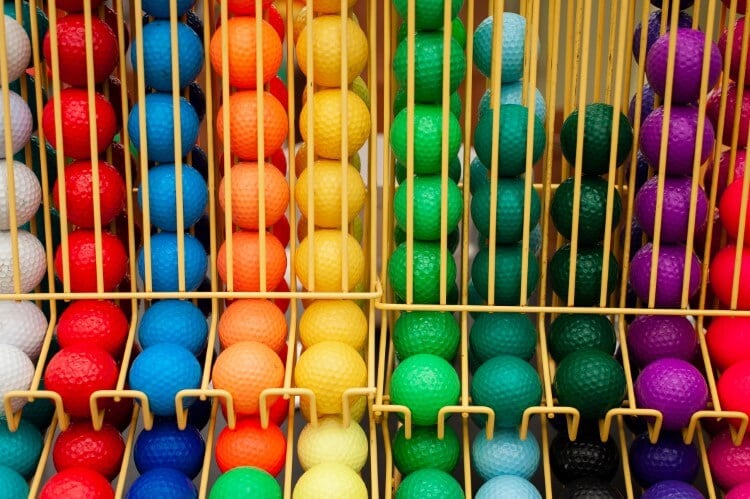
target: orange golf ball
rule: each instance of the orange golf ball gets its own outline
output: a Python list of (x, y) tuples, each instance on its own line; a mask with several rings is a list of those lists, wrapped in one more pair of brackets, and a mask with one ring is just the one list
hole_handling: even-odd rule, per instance
[[(280, 38), (272, 26), (266, 20), (261, 20), (260, 37), (258, 37), (256, 18), (243, 16), (229, 19), (227, 26), (228, 52), (227, 50), (229, 84), (240, 89), (257, 89), (257, 55), (261, 53), (262, 75), (262, 83), (267, 83), (277, 73), (282, 61), (282, 46)], [(219, 74), (224, 74), (222, 67), (222, 41), (224, 26), (219, 26), (215, 32), (210, 43), (210, 58), (213, 69)], [(262, 50), (258, 43), (258, 38), (262, 38)]]
[[(232, 233), (232, 253), (231, 258), (233, 274), (232, 278), (234, 291), (261, 291), (261, 264), (266, 268), (265, 291), (272, 291), (278, 286), (284, 277), (286, 271), (287, 261), (285, 249), (277, 237), (269, 233), (265, 234), (265, 259), (261, 261), (260, 250), (260, 236), (258, 232), (242, 231)], [(217, 260), (218, 273), (224, 283), (228, 283), (227, 252), (227, 246), (225, 241), (220, 247)]]
[[(230, 150), (241, 159), (255, 161), (259, 156), (259, 139), (257, 115), (258, 103), (258, 92), (250, 90), (236, 92), (230, 96), (227, 105), (229, 109), (229, 127), (230, 137), (225, 138), (230, 141)], [(274, 96), (267, 92), (261, 93), (263, 105), (263, 157), (267, 157), (281, 147), (287, 137), (288, 127), (287, 114), (282, 105)], [(220, 140), (225, 141), (223, 106), (217, 111), (217, 133)]]
[[(260, 191), (259, 184), (259, 166), (255, 163), (244, 162), (237, 164), (231, 168), (231, 195), (232, 219), (235, 224), (245, 229), (259, 229), (259, 217), (260, 211), (259, 204)], [(288, 185), (285, 178), (278, 169), (266, 163), (263, 172), (265, 227), (267, 228), (273, 225), (282, 218), (287, 208), (290, 195)], [(226, 211), (226, 176), (221, 181), (219, 188), (219, 205)]]
[(283, 468), (286, 455), (286, 438), (278, 426), (273, 423), (269, 422), (268, 428), (264, 429), (256, 418), (239, 420), (233, 430), (227, 427), (222, 430), (216, 442), (215, 455), (218, 467), (223, 472), (242, 466), (250, 466), (262, 469), (274, 476), (278, 475)]
[(218, 332), (221, 346), (225, 349), (236, 343), (244, 341), (256, 341), (264, 344), (278, 354), (283, 350), (287, 337), (287, 323), (284, 315), (274, 303), (268, 300), (252, 299), (235, 300), (222, 314), (218, 324)]

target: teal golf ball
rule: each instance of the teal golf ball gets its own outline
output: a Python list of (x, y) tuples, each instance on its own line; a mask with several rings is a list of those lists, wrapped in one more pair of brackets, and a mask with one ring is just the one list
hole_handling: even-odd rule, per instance
[[(170, 19), (170, 2), (166, 2), (163, 0), (144, 0), (142, 3), (142, 7), (144, 12), (153, 17), (159, 19)], [(192, 7), (196, 0), (177, 0), (176, 4), (177, 8), (177, 16), (178, 18), (184, 15)]]
[[(512, 104), (523, 105), (526, 98), (523, 93), (523, 81), (516, 81), (502, 84), (500, 91), (500, 104)], [(543, 124), (546, 118), (546, 103), (544, 98), (539, 89), (535, 89), (534, 93), (535, 99), (535, 107), (534, 114)], [(487, 89), (481, 98), (478, 107), (478, 117), (480, 118), (490, 109), (491, 103), (491, 91)]]
[(520, 439), (517, 429), (496, 431), (492, 440), (488, 440), (485, 432), (479, 432), (474, 439), (472, 446), (472, 462), (474, 469), (483, 479), (488, 480), (501, 475), (509, 475), (516, 476), (529, 480), (536, 472), (540, 462), (540, 451), (538, 442), (532, 433), (528, 433), (525, 440)]
[(208, 331), (206, 318), (197, 306), (187, 300), (163, 300), (154, 302), (143, 314), (138, 330), (138, 339), (142, 348), (148, 348), (153, 345), (163, 343), (173, 343), (184, 347), (196, 356), (202, 353), (206, 346)]
[(6, 421), (0, 421), (0, 466), (5, 466), (25, 477), (30, 477), (34, 472), (37, 466), (41, 453), (43, 445), (43, 439), (41, 434), (37, 428), (27, 421), (21, 420), (18, 429), (14, 432), (9, 431)]
[(0, 499), (16, 499), (26, 497), (29, 495), (29, 487), (25, 479), (16, 471), (4, 465), (0, 465), (0, 483), (2, 486), (0, 489)]
[[(498, 165), (498, 176), (503, 177), (511, 177), (519, 175), (525, 172), (527, 159), (527, 130), (530, 125), (533, 129), (532, 138), (533, 142), (531, 164), (537, 163), (543, 154), (546, 140), (544, 127), (541, 120), (534, 116), (529, 119), (529, 111), (527, 107), (515, 104), (502, 104), (498, 111), (490, 109), (482, 115), (477, 124), (474, 135), (474, 147), (478, 158), (487, 168), (491, 168), (493, 155), (497, 155)], [(493, 115), (499, 111), (499, 127), (497, 136), (493, 136)], [(497, 144), (496, 151), (493, 151), (493, 143)]]
[(541, 495), (535, 487), (529, 481), (519, 477), (510, 475), (501, 475), (490, 480), (480, 487), (475, 496), (475, 499), (541, 499)]
[[(503, 14), (502, 41), (502, 60), (501, 79), (503, 83), (512, 82), (522, 79), (523, 74), (523, 66), (525, 52), (526, 18), (514, 13), (507, 12)], [(493, 29), (494, 21), (493, 17), (489, 16), (477, 26), (474, 35), (474, 63), (481, 73), (487, 78), (491, 77), (493, 54)]]

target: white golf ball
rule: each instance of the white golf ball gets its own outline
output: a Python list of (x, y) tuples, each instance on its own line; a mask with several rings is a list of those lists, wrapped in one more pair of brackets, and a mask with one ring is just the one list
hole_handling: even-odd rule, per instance
[(14, 346), (23, 351), (30, 359), (34, 360), (38, 358), (47, 329), (49, 323), (42, 311), (33, 303), (29, 301), (0, 301), (0, 344), (6, 344)]
[[(20, 273), (21, 293), (29, 293), (40, 283), (46, 272), (46, 259), (44, 247), (36, 237), (28, 232), (19, 229), (18, 234), (18, 244), (19, 266), (18, 271)], [(12, 252), (12, 241), (9, 232), (0, 231), (0, 293), (14, 293), (14, 270)]]
[[(16, 226), (21, 226), (29, 221), (36, 214), (41, 202), (41, 186), (35, 174), (22, 163), (14, 160), (13, 165), (15, 193)], [(10, 201), (8, 175), (8, 164), (6, 160), (0, 160), (0, 230), (10, 230)]]
[[(0, 400), (4, 400), (5, 394), (10, 391), (21, 390), (29, 390), (34, 372), (34, 366), (30, 359), (20, 350), (14, 346), (10, 345), (0, 344)], [(14, 398), (11, 403), (13, 410), (18, 412), (26, 403), (26, 398)], [(1, 409), (0, 414), (3, 419), (5, 416), (5, 412)]]
[(18, 79), (28, 67), (31, 55), (31, 45), (27, 34), (21, 24), (11, 17), (5, 14), (5, 36), (9, 81), (12, 82)]
[(23, 149), (30, 139), (33, 126), (32, 114), (30, 108), (20, 95), (9, 90), (10, 108), (10, 113), (7, 113), (4, 104), (4, 99), (0, 97), (0, 159), (6, 158), (5, 143), (5, 119), (10, 115), (12, 150), (14, 154)]

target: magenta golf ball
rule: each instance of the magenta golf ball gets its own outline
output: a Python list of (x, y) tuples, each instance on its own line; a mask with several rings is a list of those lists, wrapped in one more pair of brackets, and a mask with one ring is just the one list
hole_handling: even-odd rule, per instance
[(750, 482), (750, 438), (747, 434), (738, 446), (734, 445), (730, 432), (727, 430), (713, 438), (708, 448), (707, 453), (714, 480), (724, 489), (729, 489), (746, 482)]

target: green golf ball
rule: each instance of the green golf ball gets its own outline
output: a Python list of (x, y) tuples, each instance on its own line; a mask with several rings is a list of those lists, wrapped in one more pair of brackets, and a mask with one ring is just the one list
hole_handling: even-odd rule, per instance
[(229, 499), (241, 497), (255, 497), (267, 499), (280, 499), (282, 496), (281, 488), (274, 478), (267, 472), (258, 468), (252, 467), (239, 467), (228, 471), (218, 477), (211, 490), (209, 495), (209, 499)]
[[(441, 0), (417, 0), (413, 2), (415, 11), (415, 25), (417, 30), (434, 30), (441, 29), (443, 25), (445, 3)], [(408, 14), (408, 0), (394, 0), (393, 4), (396, 10), (405, 21)], [(463, 0), (453, 0), (451, 3), (451, 17), (454, 18), (458, 15), (463, 5)]]
[[(439, 244), (433, 243), (414, 241), (413, 246), (412, 274), (413, 296), (414, 303), (431, 304), (440, 303), (440, 281), (441, 249)], [(396, 296), (406, 301), (407, 295), (407, 244), (403, 243), (397, 247), (391, 255), (388, 265), (388, 272), (390, 284)], [(450, 289), (456, 278), (456, 265), (452, 255), (446, 252), (443, 263), (446, 267), (446, 280), (448, 284), (447, 289)]]
[[(444, 137), (448, 142), (448, 157), (451, 158), (457, 155), (462, 143), (462, 136), (461, 127), (457, 117), (451, 113), (448, 117), (448, 129), (444, 130), (442, 124), (442, 107), (438, 105), (427, 105), (419, 104), (414, 106), (414, 121), (412, 126), (414, 131), (413, 157), (414, 161), (414, 172), (418, 175), (435, 175), (440, 173), (442, 168), (442, 144)], [(394, 118), (391, 130), (390, 139), (391, 148), (397, 160), (403, 164), (407, 164), (407, 109), (403, 109)]]
[[(592, 306), (599, 303), (601, 288), (604, 284), (602, 278), (604, 252), (602, 244), (590, 247), (578, 247), (575, 266), (576, 270), (574, 290), (575, 294), (574, 305), (579, 306)], [(563, 301), (568, 301), (568, 285), (570, 278), (571, 247), (568, 243), (557, 250), (550, 261), (550, 269), (552, 289)], [(619, 272), (618, 262), (610, 251), (608, 272), (606, 286), (606, 298), (613, 292), (617, 284)]]
[(395, 499), (422, 499), (429, 498), (452, 499), (463, 499), (465, 496), (461, 487), (454, 477), (443, 471), (436, 469), (426, 468), (414, 472), (406, 477), (396, 491)]
[[(461, 159), (457, 156), (448, 160), (448, 175), (456, 184), (460, 181), (462, 174), (462, 168)], [(394, 167), (394, 175), (398, 184), (404, 183), (407, 175), (407, 171), (406, 164), (396, 161)]]
[(397, 189), (394, 196), (394, 212), (397, 224), (406, 231), (407, 223), (407, 208), (410, 203), (413, 208), (414, 238), (418, 240), (427, 241), (439, 241), (443, 219), (441, 207), (441, 200), (444, 194), (447, 199), (447, 207), (445, 220), (449, 234), (456, 229), (463, 213), (463, 204), (462, 193), (453, 180), (447, 178), (447, 189), (443, 191), (442, 178), (438, 176), (414, 177), (412, 193), (408, 193), (408, 186), (407, 182), (402, 183)]
[(625, 394), (626, 386), (625, 376), (623, 368), (612, 356), (595, 349), (583, 349), (571, 353), (560, 362), (556, 372), (553, 387), (560, 405), (573, 407), (579, 410), (582, 418), (587, 419), (596, 419), (604, 417), (607, 411), (620, 405)]
[(609, 355), (613, 355), (616, 347), (616, 337), (613, 325), (606, 316), (595, 314), (561, 314), (551, 323), (548, 332), (549, 337), (548, 344), (550, 352), (555, 361), (559, 363), (568, 355), (580, 349), (591, 348), (601, 351)]
[(409, 408), (411, 412), (413, 425), (435, 425), (438, 419), (438, 412), (442, 407), (453, 405), (458, 401), (461, 385), (458, 375), (453, 367), (444, 359), (435, 355), (427, 354), (416, 354), (402, 361), (394, 370), (391, 381), (391, 403), (399, 405), (403, 405)]
[(395, 324), (393, 332), (393, 340), (397, 356), (402, 360), (416, 354), (425, 353), (437, 355), (449, 361), (454, 359), (459, 345), (461, 332), (457, 322), (451, 313), (430, 311), (414, 311), (401, 313)]
[(392, 442), (392, 450), (394, 462), (399, 471), (404, 475), (426, 468), (434, 468), (451, 473), (459, 461), (460, 445), (458, 437), (453, 429), (446, 425), (444, 436), (442, 440), (437, 437), (437, 426), (412, 426), (411, 439), (406, 439), (403, 425), (399, 428)]
[[(581, 176), (580, 191), (578, 230), (578, 238), (579, 244), (586, 245), (594, 244), (603, 240), (605, 236), (608, 182), (597, 176)], [(570, 240), (573, 232), (574, 184), (574, 177), (569, 177), (558, 186), (551, 203), (551, 216), (556, 228), (566, 239)], [(622, 204), (620, 195), (615, 188), (613, 195), (611, 221), (611, 231), (615, 228), (620, 218)]]
[[(458, 228), (448, 233), (447, 238), (447, 248), (450, 253), (454, 253), (458, 246), (461, 241), (461, 234)], [(397, 224), (394, 224), (393, 233), (393, 239), (396, 245), (400, 245), (406, 241), (406, 231), (398, 226)]]

